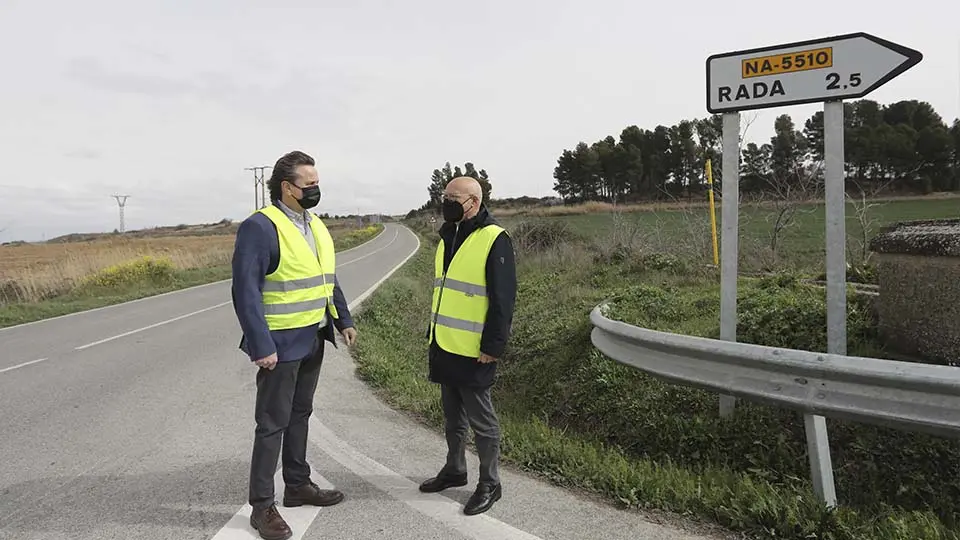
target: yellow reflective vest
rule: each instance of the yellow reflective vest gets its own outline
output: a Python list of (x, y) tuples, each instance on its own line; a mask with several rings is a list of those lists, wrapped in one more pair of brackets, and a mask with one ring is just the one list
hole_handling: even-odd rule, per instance
[(479, 359), (481, 339), (489, 303), (487, 295), (486, 262), (494, 241), (504, 229), (496, 225), (487, 225), (472, 232), (455, 253), (446, 272), (443, 272), (445, 246), (442, 238), (437, 248), (435, 259), (435, 280), (433, 294), (430, 334), (440, 348), (450, 353)]
[(265, 318), (270, 331), (305, 327), (326, 321), (327, 312), (335, 319), (339, 318), (333, 300), (336, 266), (335, 247), (331, 235), (320, 219), (314, 215), (309, 223), (317, 246), (316, 257), (301, 232), (282, 210), (271, 204), (257, 211), (267, 216), (275, 225), (278, 233), (280, 258), (276, 270), (266, 276), (262, 293)]

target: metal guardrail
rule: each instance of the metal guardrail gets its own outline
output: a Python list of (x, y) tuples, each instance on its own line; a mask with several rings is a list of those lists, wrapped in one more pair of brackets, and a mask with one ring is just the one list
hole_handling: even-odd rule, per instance
[(641, 328), (606, 318), (604, 304), (592, 310), (591, 321), (594, 326), (591, 337), (594, 345), (609, 358), (669, 381), (763, 402), (812, 414), (949, 437), (960, 437), (960, 368), (956, 367), (809, 352), (666, 333)]
[(688, 336), (649, 330), (606, 318), (604, 313), (608, 304), (601, 304), (590, 313), (593, 330), (590, 337), (596, 348), (614, 360), (668, 381), (796, 410), (803, 412), (813, 488), (819, 498), (829, 506), (835, 505), (836, 495), (824, 417), (850, 420), (899, 429), (960, 438), (960, 368), (954, 367), (802, 351)]

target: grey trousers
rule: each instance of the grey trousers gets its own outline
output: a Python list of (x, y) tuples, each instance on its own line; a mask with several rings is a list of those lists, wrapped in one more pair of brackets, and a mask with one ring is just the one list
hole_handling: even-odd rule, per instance
[(324, 343), (322, 339), (315, 354), (302, 360), (277, 363), (273, 370), (259, 369), (256, 376), (257, 392), (255, 411), (256, 424), (250, 472), (248, 501), (253, 508), (262, 509), (275, 503), (274, 477), (278, 461), (282, 456), (282, 473), (285, 484), (291, 487), (298, 487), (310, 481), (311, 470), (306, 460), (308, 422), (313, 410), (313, 402), (324, 354)]
[(462, 475), (467, 473), (465, 451), (468, 427), (472, 428), (480, 461), (480, 483), (496, 487), (500, 482), (498, 467), (500, 448), (500, 429), (499, 422), (493, 407), (490, 388), (484, 389), (441, 385), (441, 398), (445, 419), (445, 431), (448, 448), (447, 461), (440, 475)]

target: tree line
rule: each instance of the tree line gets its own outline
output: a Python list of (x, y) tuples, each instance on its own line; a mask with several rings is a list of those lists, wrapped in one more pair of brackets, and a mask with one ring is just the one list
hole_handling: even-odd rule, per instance
[(428, 188), (428, 199), (420, 208), (409, 211), (407, 218), (429, 211), (439, 211), (444, 191), (448, 183), (454, 178), (465, 176), (475, 178), (481, 186), (483, 203), (489, 204), (492, 190), (490, 179), (485, 169), (477, 169), (472, 162), (466, 162), (462, 168), (458, 166), (452, 167), (450, 162), (446, 162), (442, 168), (434, 170)]
[[(700, 197), (707, 186), (705, 163), (711, 159), (714, 184), (722, 189), (722, 122), (720, 114), (700, 119), (684, 120), (671, 127), (660, 125), (650, 130), (631, 125), (623, 129), (618, 139), (608, 136), (589, 145), (581, 141), (574, 149), (561, 152), (554, 170), (554, 189), (565, 202), (603, 201), (624, 202)], [(921, 194), (939, 191), (960, 191), (960, 118), (949, 127), (929, 103), (908, 99), (884, 106), (868, 99), (844, 103), (845, 158), (847, 189), (858, 193), (881, 194)], [(741, 137), (740, 189), (748, 197), (783, 197), (790, 193), (812, 193), (823, 184), (823, 112), (819, 111), (806, 120), (801, 130), (786, 113), (775, 118), (773, 136), (768, 143), (750, 142), (744, 145)]]

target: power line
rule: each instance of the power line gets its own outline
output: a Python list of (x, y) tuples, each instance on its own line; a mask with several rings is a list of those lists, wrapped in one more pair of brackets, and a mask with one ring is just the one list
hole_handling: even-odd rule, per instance
[(273, 167), (269, 166), (246, 167), (244, 170), (249, 170), (254, 172), (254, 189), (255, 201), (254, 210), (259, 210), (267, 205), (266, 188), (264, 178), (264, 170)]
[(124, 210), (127, 199), (131, 196), (128, 195), (112, 195), (117, 201), (119, 209), (120, 225), (119, 232), (124, 234), (125, 230), (125, 219)]

